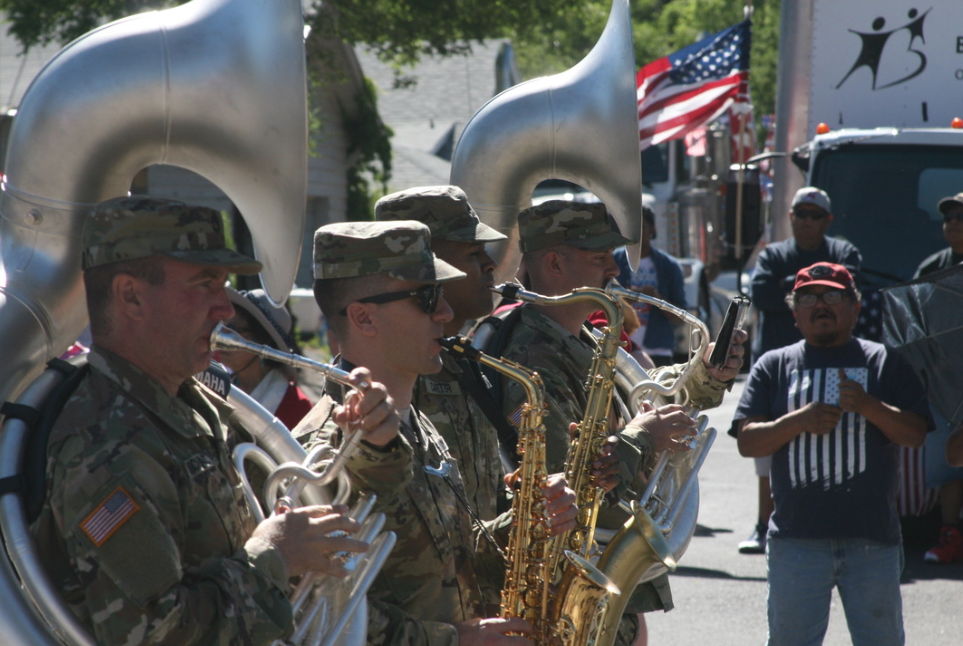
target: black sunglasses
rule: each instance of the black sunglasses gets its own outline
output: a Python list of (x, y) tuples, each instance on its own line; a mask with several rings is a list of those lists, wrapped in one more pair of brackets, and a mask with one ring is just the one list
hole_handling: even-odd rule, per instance
[[(358, 299), (354, 302), (381, 304), (401, 300), (408, 298), (415, 298), (420, 301), (422, 311), (427, 314), (431, 314), (435, 312), (443, 291), (443, 284), (429, 284), (413, 290), (391, 292)], [(338, 313), (344, 317), (347, 312), (345, 307)]]
[(812, 209), (807, 209), (805, 210), (793, 211), (794, 216), (801, 219), (811, 219), (815, 221), (821, 220), (829, 216), (825, 211)]
[(943, 215), (943, 219), (944, 223), (948, 223), (954, 220), (963, 220), (963, 212), (959, 212), (948, 213)]

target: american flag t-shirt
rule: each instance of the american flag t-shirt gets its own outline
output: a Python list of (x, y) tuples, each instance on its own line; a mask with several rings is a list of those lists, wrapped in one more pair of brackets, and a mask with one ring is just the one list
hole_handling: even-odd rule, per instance
[[(823, 435), (804, 433), (793, 439), (788, 446), (789, 481), (792, 488), (820, 486), (825, 490), (842, 485), (867, 469), (867, 420), (862, 416), (852, 412), (843, 412), (838, 424), (830, 433)], [(788, 412), (797, 411), (813, 401), (836, 405), (839, 403), (840, 368), (793, 369), (790, 375), (787, 406)], [(860, 383), (865, 390), (868, 386), (868, 368), (844, 368), (847, 378)]]

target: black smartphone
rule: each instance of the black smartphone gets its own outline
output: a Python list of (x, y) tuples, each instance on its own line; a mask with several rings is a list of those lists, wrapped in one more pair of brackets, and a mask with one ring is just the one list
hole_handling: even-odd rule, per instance
[(723, 368), (728, 357), (734, 329), (742, 324), (748, 311), (751, 301), (747, 296), (740, 295), (733, 298), (728, 308), (720, 330), (715, 340), (715, 346), (709, 358), (709, 364), (713, 367), (719, 369)]

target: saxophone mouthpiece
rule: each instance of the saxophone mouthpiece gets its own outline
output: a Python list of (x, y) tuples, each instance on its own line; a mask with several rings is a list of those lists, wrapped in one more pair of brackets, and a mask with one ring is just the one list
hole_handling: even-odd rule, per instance
[(518, 293), (525, 288), (519, 283), (508, 282), (501, 285), (490, 287), (491, 291), (502, 296), (507, 302), (515, 301)]
[(469, 340), (464, 336), (453, 336), (451, 337), (443, 337), (438, 340), (439, 345), (451, 352), (461, 354), (469, 359), (476, 360), (480, 353), (480, 351), (472, 346)]

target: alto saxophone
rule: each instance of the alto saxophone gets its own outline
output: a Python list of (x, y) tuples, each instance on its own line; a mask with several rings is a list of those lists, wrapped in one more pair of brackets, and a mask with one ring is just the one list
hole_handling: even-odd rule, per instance
[(589, 302), (605, 312), (609, 324), (601, 330), (601, 339), (597, 342), (586, 385), (587, 401), (583, 417), (576, 429), (565, 463), (565, 473), (569, 486), (576, 492), (576, 501), (579, 511), (576, 528), (555, 538), (549, 558), (548, 571), (557, 574), (566, 567), (563, 556), (566, 549), (586, 558), (592, 558), (597, 550), (594, 535), (604, 490), (594, 484), (592, 476), (593, 464), (601, 455), (606, 439), (612, 434), (609, 417), (612, 404), (616, 373), (616, 358), (621, 345), (621, 334), (624, 314), (618, 298), (596, 288), (579, 288), (566, 295), (550, 297), (524, 290), (513, 283), (492, 288), (496, 293), (525, 302), (546, 306), (565, 305), (577, 302)]
[(546, 464), (544, 416), (547, 410), (542, 381), (538, 374), (506, 359), (497, 360), (472, 347), (468, 338), (459, 337), (440, 339), (441, 345), (451, 351), (483, 364), (518, 382), (526, 391), (526, 401), (522, 409), (517, 450), (521, 459), (516, 476), (515, 495), (512, 504), (513, 523), (506, 556), (508, 568), (501, 596), (500, 616), (504, 618), (522, 618), (530, 622), (534, 629), (533, 641), (540, 646), (583, 646), (594, 641), (595, 633), (587, 634), (591, 626), (597, 632), (599, 626), (596, 618), (600, 616), (610, 597), (619, 594), (618, 588), (590, 563), (572, 553), (565, 553), (570, 566), (555, 595), (551, 594), (552, 572), (547, 566), (552, 541), (544, 492), (548, 477)]

